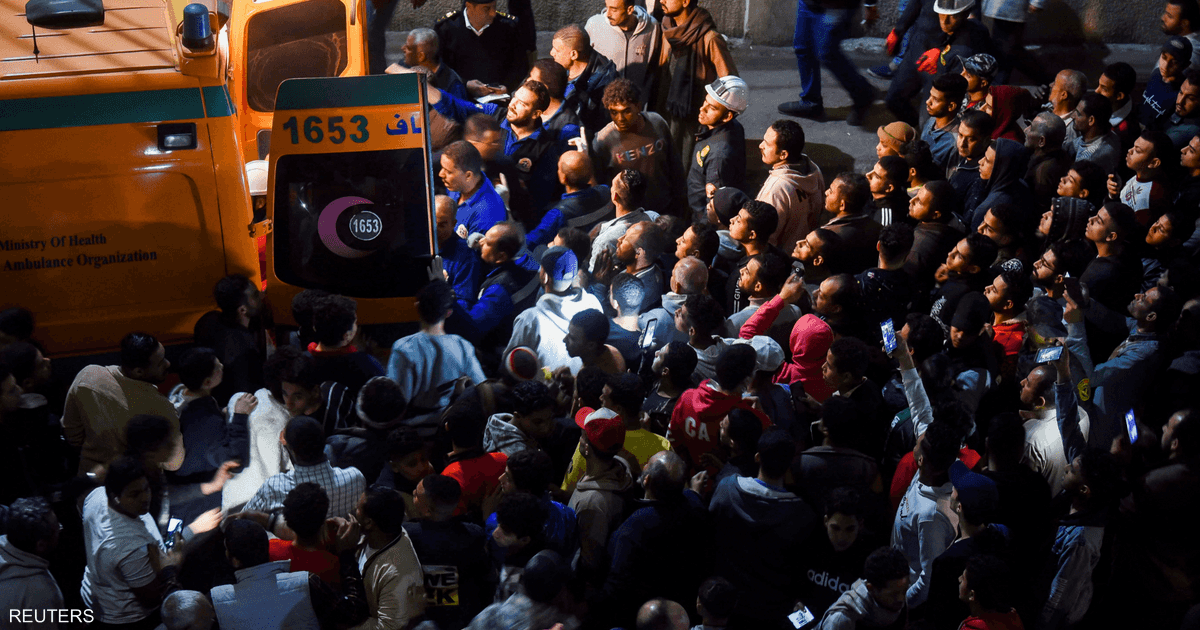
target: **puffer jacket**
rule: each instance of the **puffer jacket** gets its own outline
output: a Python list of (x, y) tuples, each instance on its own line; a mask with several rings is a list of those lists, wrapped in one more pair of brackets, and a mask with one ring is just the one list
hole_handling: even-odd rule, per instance
[(386, 546), (372, 554), (365, 563), (363, 573), (363, 585), (370, 614), (364, 622), (354, 627), (353, 630), (400, 630), (409, 625), (410, 621), (422, 615), (425, 608), (424, 578), (422, 568), (410, 538), (403, 533)]

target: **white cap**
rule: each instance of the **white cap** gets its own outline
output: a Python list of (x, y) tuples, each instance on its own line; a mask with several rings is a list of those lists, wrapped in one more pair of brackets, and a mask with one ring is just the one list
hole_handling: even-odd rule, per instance
[(936, 14), (951, 15), (957, 14), (970, 9), (975, 5), (975, 0), (935, 0), (934, 10)]
[(784, 359), (784, 354), (783, 349), (777, 341), (767, 336), (755, 336), (750, 339), (750, 345), (755, 349), (756, 355), (756, 371), (765, 371), (773, 373), (778, 370)]
[(748, 85), (739, 77), (730, 75), (717, 79), (705, 87), (708, 94), (729, 110), (739, 114), (745, 111), (748, 106)]

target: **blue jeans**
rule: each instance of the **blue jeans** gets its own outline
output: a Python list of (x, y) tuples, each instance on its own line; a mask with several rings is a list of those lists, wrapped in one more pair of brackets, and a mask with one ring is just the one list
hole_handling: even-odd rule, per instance
[[(911, 30), (910, 28), (908, 34), (907, 32), (901, 42), (900, 47), (898, 52), (892, 61), (892, 66), (898, 66), (901, 62), (907, 48), (909, 40), (909, 34)], [(897, 6), (896, 13), (897, 16), (903, 14), (910, 0), (900, 0)]]
[(797, 18), (793, 47), (797, 58), (801, 87), (800, 100), (823, 105), (820, 73), (822, 64), (830, 70), (841, 85), (849, 94), (855, 106), (867, 106), (873, 93), (870, 84), (859, 74), (857, 69), (841, 50), (840, 44), (849, 35), (853, 11), (844, 9), (814, 12), (803, 0), (798, 0)]
[(364, 0), (367, 4), (367, 35), (369, 74), (383, 74), (387, 64), (385, 56), (386, 46), (386, 32), (400, 0), (392, 0), (377, 10), (375, 3), (371, 0)]

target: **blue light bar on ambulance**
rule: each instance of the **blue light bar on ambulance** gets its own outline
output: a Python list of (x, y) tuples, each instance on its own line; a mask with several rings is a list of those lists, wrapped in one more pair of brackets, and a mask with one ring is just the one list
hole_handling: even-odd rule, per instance
[(214, 41), (210, 23), (208, 10), (203, 4), (193, 3), (187, 5), (184, 10), (182, 44), (190, 50), (197, 51), (211, 50), (214, 45)]

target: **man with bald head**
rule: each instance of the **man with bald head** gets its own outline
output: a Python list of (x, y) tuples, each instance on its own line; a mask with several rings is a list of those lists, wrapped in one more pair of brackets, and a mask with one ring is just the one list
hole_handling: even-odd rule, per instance
[(436, 195), (435, 200), (435, 208), (439, 249), (446, 278), (453, 288), (457, 297), (464, 300), (469, 304), (473, 304), (478, 288), (481, 264), (477, 255), (455, 231), (457, 204), (447, 195)]
[(576, 112), (586, 128), (593, 134), (609, 122), (608, 114), (602, 102), (604, 90), (617, 76), (616, 68), (612, 61), (592, 48), (590, 37), (584, 29), (576, 24), (568, 24), (557, 31), (552, 40), (550, 55), (556, 62), (567, 70), (568, 80), (564, 98), (564, 105)]
[(432, 86), (445, 91), (460, 99), (467, 99), (468, 95), (465, 84), (457, 72), (441, 61), (438, 38), (436, 32), (428, 28), (417, 28), (410, 31), (402, 48), (404, 55), (404, 65), (409, 68), (424, 68)]
[(704, 262), (692, 255), (679, 260), (673, 269), (669, 282), (669, 291), (661, 295), (661, 306), (641, 314), (639, 318), (639, 329), (648, 330), (652, 337), (654, 351), (673, 341), (687, 343), (688, 337), (686, 333), (677, 330), (674, 324), (674, 316), (688, 295), (699, 295), (706, 292), (710, 272)]
[(481, 363), (490, 374), (499, 366), (500, 351), (510, 339), (515, 316), (535, 304), (539, 284), (539, 265), (529, 253), (521, 253), (525, 238), (524, 232), (517, 222), (505, 221), (493, 225), (481, 239), (479, 256), (484, 264), (484, 274), (476, 300), (472, 305), (459, 296), (454, 316), (447, 320), (447, 331), (461, 336), (472, 342), (479, 351)]
[(1025, 145), (1032, 153), (1024, 180), (1034, 194), (1036, 202), (1034, 207), (1038, 213), (1047, 210), (1049, 202), (1057, 195), (1058, 182), (1068, 173), (1072, 160), (1062, 148), (1066, 132), (1066, 126), (1062, 119), (1050, 112), (1040, 112), (1025, 130)]
[(614, 218), (615, 210), (611, 202), (611, 191), (609, 186), (601, 184), (593, 185), (594, 173), (592, 161), (586, 152), (576, 151), (567, 151), (559, 158), (557, 174), (559, 181), (566, 191), (558, 202), (549, 208), (538, 226), (531, 230), (528, 237), (528, 246), (531, 250), (549, 244), (563, 227), (574, 227), (586, 233), (601, 222)]
[(174, 592), (165, 599), (161, 607), (161, 615), (162, 627), (166, 630), (210, 630), (215, 620), (215, 612), (212, 604), (204, 594), (193, 590), (180, 590)]
[(1073, 112), (1087, 90), (1087, 76), (1078, 70), (1064, 69), (1057, 74), (1048, 96), (1048, 101), (1044, 109), (1059, 117), (1063, 121), (1066, 130), (1064, 143), (1072, 141), (1078, 135), (1074, 128), (1074, 119)]
[(711, 547), (711, 531), (707, 515), (696, 493), (685, 489), (687, 479), (685, 462), (674, 452), (664, 451), (651, 457), (643, 468), (639, 481), (645, 491), (645, 506), (634, 512), (612, 536), (608, 548), (611, 560), (610, 569), (603, 588), (589, 602), (592, 611), (607, 611), (609, 616), (602, 621), (629, 628), (635, 621), (633, 614), (640, 604), (654, 597), (664, 597), (676, 602), (693, 602), (702, 578), (707, 575), (710, 564), (706, 550)]
[(690, 624), (687, 612), (678, 602), (657, 598), (646, 602), (638, 611), (637, 620), (637, 630), (687, 630)]

